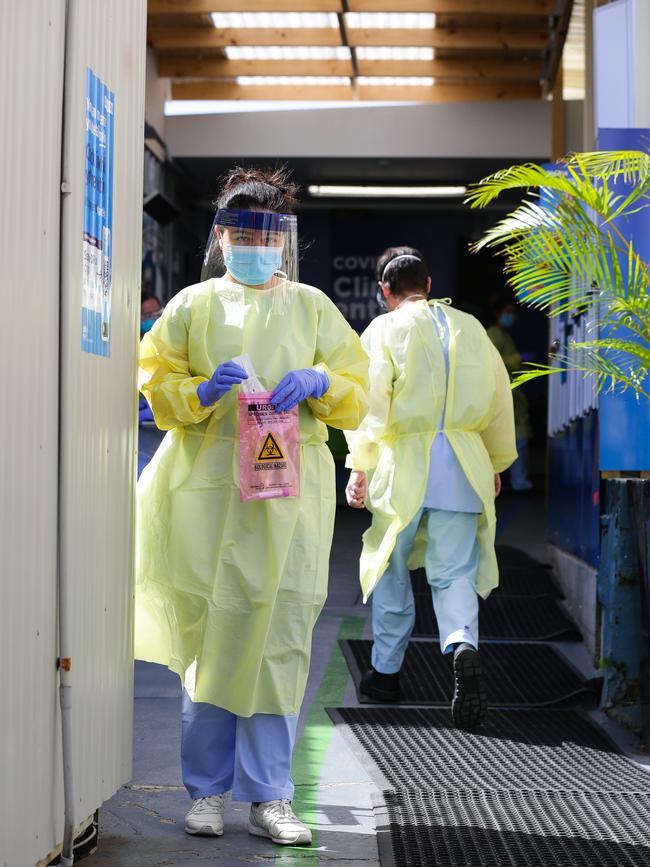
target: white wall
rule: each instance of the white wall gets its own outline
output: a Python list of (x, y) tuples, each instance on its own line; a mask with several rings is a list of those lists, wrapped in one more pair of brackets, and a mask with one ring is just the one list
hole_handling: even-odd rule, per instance
[(60, 738), (57, 725), (56, 659), (57, 655), (56, 613), (58, 426), (60, 139), (62, 111), (65, 11), (65, 0), (51, 0), (45, 17), (41, 0), (4, 0), (0, 5), (0, 190), (0, 290), (4, 328), (0, 349), (0, 379), (2, 395), (2, 423), (0, 427), (0, 694), (0, 865), (11, 867), (31, 867), (55, 845), (58, 826), (53, 805), (60, 793), (59, 774)]
[[(0, 282), (4, 329), (0, 350), (2, 421), (0, 428), (0, 660), (0, 866), (31, 867), (57, 849), (63, 834), (60, 731), (58, 707), (58, 585), (64, 579), (71, 588), (73, 739), (76, 824), (90, 816), (131, 775), (133, 536), (134, 469), (137, 397), (135, 375), (139, 311), (146, 6), (143, 0), (1, 0), (0, 5), (0, 191)], [(81, 317), (87, 66), (115, 92), (115, 168), (113, 188), (113, 271), (112, 350), (110, 359), (81, 352)]]
[(389, 107), (361, 107), (166, 117), (165, 137), (172, 156), (287, 157), (492, 157), (510, 159), (548, 156), (550, 147), (550, 104), (540, 100), (418, 105)]
[(620, 0), (594, 10), (594, 64), (595, 120), (596, 128), (650, 128), (650, 57), (648, 51), (650, 40), (650, 0)]
[[(141, 270), (144, 100), (146, 53), (146, 0), (68, 0), (71, 18), (66, 54), (65, 113), (63, 173), (69, 193), (65, 198), (62, 216), (61, 350), (61, 437), (60, 550), (61, 574), (71, 588), (74, 774), (77, 818), (89, 815), (131, 777), (133, 666), (132, 608), (136, 429), (136, 370)], [(81, 351), (83, 259), (86, 104), (86, 71), (88, 67), (114, 92), (114, 149), (110, 358)]]

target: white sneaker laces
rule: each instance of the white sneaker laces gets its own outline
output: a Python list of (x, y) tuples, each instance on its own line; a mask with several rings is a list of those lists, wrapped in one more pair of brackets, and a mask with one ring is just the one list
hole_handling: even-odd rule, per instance
[(223, 808), (226, 796), (224, 793), (219, 795), (209, 796), (195, 799), (192, 809), (192, 813), (199, 814), (212, 812), (216, 809), (218, 810)]
[(285, 820), (294, 821), (296, 818), (293, 813), (290, 800), (285, 799), (269, 802), (267, 809), (272, 818), (282, 821)]

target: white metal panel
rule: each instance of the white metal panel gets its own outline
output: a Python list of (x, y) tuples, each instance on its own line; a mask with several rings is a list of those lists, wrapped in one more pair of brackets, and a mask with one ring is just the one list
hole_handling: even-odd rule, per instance
[[(61, 579), (70, 582), (72, 593), (72, 650), (74, 773), (76, 820), (86, 817), (130, 778), (132, 734), (132, 594), (136, 411), (137, 393), (135, 382), (141, 264), (144, 83), (146, 44), (146, 0), (70, 0), (65, 93), (64, 178), (70, 190), (63, 207), (62, 284), (61, 524)], [(81, 352), (82, 261), (86, 112), (86, 73), (88, 66), (114, 93), (114, 175), (113, 194), (111, 356), (103, 357)]]
[(0, 866), (29, 867), (50, 851), (56, 842), (54, 812), (59, 746), (56, 681), (56, 564), (57, 502), (60, 152), (63, 82), (64, 0), (49, 0), (45, 15), (42, 0), (2, 0), (0, 7), (0, 167), (0, 295), (2, 306), (3, 335), (0, 344), (0, 370), (2, 401), (0, 434), (0, 552), (2, 559), (0, 618), (1, 695), (0, 708)]
[(596, 130), (603, 128), (623, 128), (634, 126), (633, 118), (634, 110), (634, 87), (630, 40), (630, 18), (632, 14), (630, 0), (620, 0), (594, 10), (594, 81)]
[(634, 0), (634, 12), (630, 24), (631, 28), (630, 39), (632, 45), (631, 56), (634, 73), (634, 90), (633, 121), (631, 126), (641, 128), (650, 128), (650, 60), (648, 56), (648, 46), (650, 42), (650, 2), (646, 0)]

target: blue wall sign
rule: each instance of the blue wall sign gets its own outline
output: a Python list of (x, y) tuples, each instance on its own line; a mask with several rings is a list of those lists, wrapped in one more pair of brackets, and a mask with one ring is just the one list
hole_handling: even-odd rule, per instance
[(110, 358), (111, 334), (112, 252), (113, 164), (114, 120), (114, 94), (88, 67), (86, 77), (85, 153), (83, 252), (82, 301), (82, 326), (81, 345), (82, 351)]

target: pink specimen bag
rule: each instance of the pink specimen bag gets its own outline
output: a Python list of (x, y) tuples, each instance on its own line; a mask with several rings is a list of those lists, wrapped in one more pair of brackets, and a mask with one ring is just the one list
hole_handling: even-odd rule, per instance
[(298, 405), (287, 412), (277, 413), (270, 402), (271, 392), (238, 394), (240, 499), (242, 502), (283, 497), (297, 497), (300, 493), (300, 430)]

